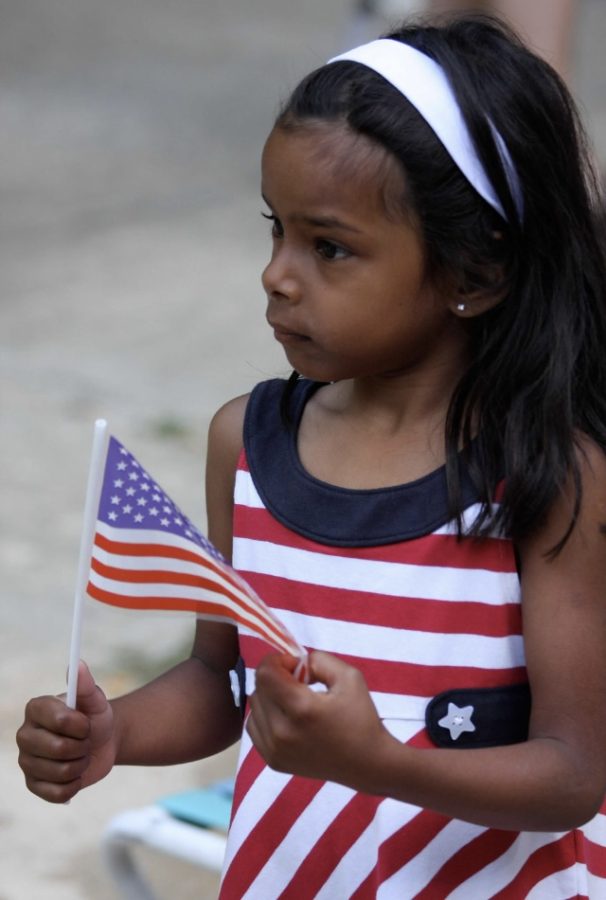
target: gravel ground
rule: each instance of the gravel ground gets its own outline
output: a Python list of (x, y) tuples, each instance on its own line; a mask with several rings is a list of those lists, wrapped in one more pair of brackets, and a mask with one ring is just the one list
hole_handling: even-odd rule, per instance
[[(14, 735), (29, 695), (62, 690), (68, 648), (74, 578), (93, 420), (100, 415), (194, 520), (204, 527), (202, 478), (206, 427), (216, 406), (262, 379), (285, 371), (281, 355), (266, 332), (259, 276), (267, 250), (267, 228), (259, 221), (258, 157), (279, 100), (306, 70), (385, 25), (379, 20), (364, 27), (352, 21), (347, 0), (310, 0), (298, 4), (269, 0), (204, 0), (103, 0), (0, 0), (0, 390), (1, 444), (0, 562), (2, 569), (0, 620), (0, 900), (109, 900), (117, 895), (99, 858), (99, 838), (104, 825), (118, 811), (233, 771), (234, 752), (197, 764), (167, 769), (119, 770), (64, 808), (46, 805), (26, 792), (16, 762)], [(129, 613), (90, 603), (86, 608), (83, 654), (111, 696), (142, 682), (187, 652), (192, 626), (190, 618)], [(575, 88), (584, 104), (602, 163), (606, 158), (606, 72), (600, 58), (606, 35), (606, 14), (602, 0), (583, 0), (575, 67)], [(216, 896), (216, 880), (189, 866), (143, 852), (139, 859), (160, 897), (183, 900)]]

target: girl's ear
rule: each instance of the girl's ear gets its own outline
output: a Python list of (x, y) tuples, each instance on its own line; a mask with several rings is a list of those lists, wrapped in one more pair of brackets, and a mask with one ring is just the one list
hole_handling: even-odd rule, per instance
[(481, 315), (490, 310), (499, 304), (505, 295), (505, 289), (498, 291), (491, 290), (486, 289), (468, 290), (460, 290), (454, 293), (448, 300), (448, 307), (453, 314), (460, 318), (472, 318)]
[(499, 258), (504, 253), (503, 233), (494, 230), (491, 235), (494, 240), (494, 259), (481, 265), (463, 266), (457, 275), (453, 274), (449, 280), (448, 305), (451, 312), (461, 318), (472, 318), (483, 314), (497, 306), (506, 296), (508, 288), (505, 265)]

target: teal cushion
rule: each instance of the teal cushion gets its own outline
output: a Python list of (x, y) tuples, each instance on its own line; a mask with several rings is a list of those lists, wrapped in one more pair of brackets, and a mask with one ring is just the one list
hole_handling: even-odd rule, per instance
[(188, 822), (200, 827), (212, 828), (227, 831), (229, 826), (233, 794), (233, 782), (219, 782), (206, 788), (192, 790), (166, 796), (154, 801), (176, 819)]

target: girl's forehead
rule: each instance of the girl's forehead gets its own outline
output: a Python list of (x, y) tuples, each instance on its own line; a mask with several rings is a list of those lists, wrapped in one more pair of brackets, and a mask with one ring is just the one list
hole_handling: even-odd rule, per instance
[(321, 196), (327, 190), (348, 196), (363, 194), (367, 201), (373, 198), (383, 207), (398, 208), (402, 215), (402, 202), (405, 191), (405, 180), (401, 165), (390, 152), (366, 136), (354, 132), (344, 123), (312, 120), (286, 127), (278, 126), (272, 130), (265, 145), (262, 161), (263, 191), (266, 197), (270, 187), (284, 186), (312, 194), (317, 193)]

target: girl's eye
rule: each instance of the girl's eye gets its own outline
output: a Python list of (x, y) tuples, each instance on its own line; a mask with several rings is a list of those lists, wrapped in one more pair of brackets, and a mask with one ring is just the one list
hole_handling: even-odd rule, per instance
[(268, 220), (272, 223), (271, 232), (272, 237), (283, 237), (283, 229), (282, 225), (280, 221), (274, 214), (265, 213), (261, 212), (262, 217)]
[(331, 241), (323, 239), (316, 240), (316, 249), (320, 256), (329, 261), (344, 259), (351, 255), (349, 251)]

